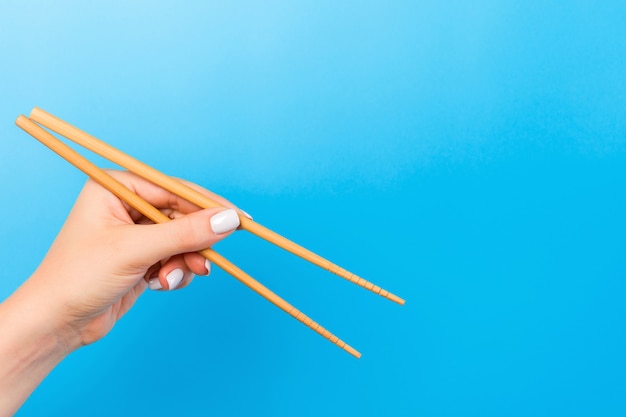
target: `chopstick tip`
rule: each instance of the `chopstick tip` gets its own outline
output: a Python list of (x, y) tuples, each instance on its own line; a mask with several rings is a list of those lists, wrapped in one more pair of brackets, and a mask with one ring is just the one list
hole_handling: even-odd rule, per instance
[(362, 354), (350, 346), (346, 344), (346, 345), (342, 348), (353, 356), (358, 359), (360, 359), (361, 355)]
[(404, 305), (405, 304), (405, 300), (391, 293), (389, 293), (387, 297), (390, 300), (400, 305)]

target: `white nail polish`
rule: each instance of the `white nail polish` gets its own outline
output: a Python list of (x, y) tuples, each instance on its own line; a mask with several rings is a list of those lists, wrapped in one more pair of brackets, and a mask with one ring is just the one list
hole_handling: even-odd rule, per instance
[(207, 258), (205, 261), (205, 266), (207, 270), (206, 276), (207, 274), (208, 276), (211, 272), (211, 264), (209, 260)]
[(162, 286), (160, 282), (158, 276), (157, 278), (153, 278), (148, 281), (148, 285), (149, 289), (154, 290), (158, 290), (162, 289)]
[(233, 209), (227, 209), (218, 213), (212, 217), (210, 221), (213, 232), (217, 234), (225, 233), (236, 229), (240, 224), (238, 213)]
[(240, 212), (246, 217), (251, 220), (253, 220), (253, 218), (250, 214), (245, 211), (240, 209)]
[(182, 269), (178, 268), (170, 272), (166, 277), (166, 279), (169, 285), (169, 290), (172, 290), (176, 288), (181, 282), (184, 276)]

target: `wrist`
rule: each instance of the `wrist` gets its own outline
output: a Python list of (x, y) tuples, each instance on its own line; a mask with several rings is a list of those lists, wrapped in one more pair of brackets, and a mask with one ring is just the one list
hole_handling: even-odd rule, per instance
[(12, 303), (11, 309), (16, 312), (14, 319), (17, 322), (22, 322), (23, 327), (28, 327), (29, 334), (35, 337), (55, 343), (55, 348), (65, 356), (83, 345), (78, 327), (74, 326), (72, 318), (68, 311), (68, 306), (72, 304), (66, 289), (53, 280), (47, 279), (52, 275), (41, 266), (8, 300)]
[(2, 329), (2, 337), (0, 341), (0, 393), (0, 415), (12, 415), (39, 384), (57, 364), (61, 362), (73, 349), (67, 338), (60, 329), (59, 323), (55, 323), (45, 312), (46, 304), (34, 297), (29, 297), (27, 289), (23, 286), (0, 305), (0, 329)]

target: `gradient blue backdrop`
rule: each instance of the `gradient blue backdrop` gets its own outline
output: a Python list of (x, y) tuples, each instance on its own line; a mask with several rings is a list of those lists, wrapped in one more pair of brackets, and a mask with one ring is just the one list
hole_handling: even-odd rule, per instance
[(79, 351), (59, 366), (27, 402), (18, 416), (193, 416), (200, 415), (317, 416), (321, 415), (480, 416), (626, 415), (626, 29), (626, 2), (428, 1), (234, 1), (106, 1), (1, 1), (0, 6), (0, 147), (2, 266), (0, 297), (5, 299), (34, 269), (62, 224), (86, 178), (14, 126), (15, 117), (39, 105), (167, 173), (198, 182), (231, 199), (268, 226), (407, 299), (405, 307), (392, 304), (241, 232), (217, 249), (364, 353), (356, 361), (219, 270), (177, 293), (147, 293), (104, 341)]

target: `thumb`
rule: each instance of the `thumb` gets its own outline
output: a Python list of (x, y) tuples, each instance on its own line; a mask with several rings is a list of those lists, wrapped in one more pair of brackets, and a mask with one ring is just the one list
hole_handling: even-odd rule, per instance
[(239, 216), (235, 209), (211, 208), (194, 212), (181, 217), (161, 224), (143, 225), (135, 225), (129, 226), (128, 233), (125, 240), (130, 246), (127, 253), (133, 256), (134, 262), (139, 261), (146, 265), (152, 265), (160, 260), (165, 259), (177, 254), (198, 251), (210, 247), (217, 242), (231, 234), (240, 225)]

